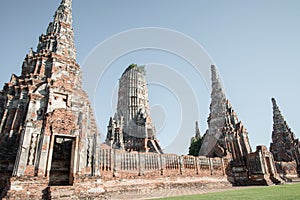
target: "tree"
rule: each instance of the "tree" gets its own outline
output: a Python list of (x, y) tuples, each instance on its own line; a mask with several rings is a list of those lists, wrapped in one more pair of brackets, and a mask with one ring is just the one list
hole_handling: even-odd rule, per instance
[(198, 138), (193, 137), (191, 140), (191, 144), (189, 148), (189, 153), (188, 155), (198, 156), (199, 154), (200, 149), (203, 141), (202, 137), (198, 137)]

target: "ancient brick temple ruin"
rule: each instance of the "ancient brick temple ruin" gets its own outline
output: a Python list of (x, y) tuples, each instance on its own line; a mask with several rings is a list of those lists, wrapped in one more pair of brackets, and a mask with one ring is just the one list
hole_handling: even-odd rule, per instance
[[(37, 180), (41, 178), (38, 184), (53, 185), (72, 185), (77, 177), (87, 175), (99, 175), (98, 167), (99, 138), (93, 114), (87, 95), (81, 87), (81, 75), (80, 68), (76, 61), (76, 51), (74, 45), (74, 34), (72, 26), (72, 0), (63, 0), (55, 13), (54, 20), (49, 25), (45, 34), (40, 35), (36, 52), (32, 48), (25, 58), (22, 67), (22, 72), (20, 76), (12, 75), (10, 82), (6, 83), (0, 94), (0, 181), (1, 192), (7, 184), (13, 186), (15, 182), (25, 177), (33, 177)], [(8, 179), (12, 176), (17, 178)]]
[(211, 67), (212, 90), (211, 95), (210, 114), (208, 118), (208, 131), (204, 139), (203, 144), (200, 150), (199, 154), (203, 156), (216, 157), (220, 157), (229, 156), (239, 160), (249, 153), (251, 152), (251, 148), (248, 137), (248, 133), (244, 126), (238, 119), (236, 114), (231, 105), (229, 101), (226, 97), (224, 92), (216, 70), (215, 66)]
[(148, 96), (148, 92), (145, 74), (146, 72), (143, 66), (138, 66), (135, 64), (131, 64), (123, 73), (119, 81), (118, 101), (117, 106), (117, 112), (114, 117), (109, 120), (108, 130), (106, 142), (110, 147), (130, 151), (152, 152), (163, 153), (156, 137), (156, 131), (151, 119)]
[(270, 150), (274, 156), (274, 161), (275, 159), (277, 169), (279, 173), (283, 178), (287, 180), (299, 177), (300, 171), (299, 167), (300, 157), (300, 145), (299, 141), (289, 127), (287, 123), (281, 113), (275, 99), (273, 98), (271, 99), (273, 106), (273, 123), (272, 142), (270, 146)]
[(232, 158), (232, 166), (230, 170), (235, 179), (241, 179), (239, 180), (231, 180), (231, 182), (241, 182), (240, 184), (244, 184), (243, 182), (245, 182), (247, 178), (247, 169), (245, 157), (251, 152), (251, 147), (249, 142), (247, 130), (244, 127), (242, 123), (238, 120), (237, 116), (225, 95), (220, 81), (215, 66), (212, 66), (211, 70), (212, 76), (211, 75), (212, 83), (211, 101), (210, 108), (210, 114), (208, 118), (208, 131), (204, 138), (204, 140), (199, 153), (200, 156), (215, 157), (225, 157)]
[(212, 82), (210, 113), (208, 120), (208, 129), (202, 138), (197, 122), (195, 136), (192, 141), (198, 140), (203, 142), (199, 152), (200, 156), (164, 154), (156, 137), (156, 132), (151, 120), (147, 87), (144, 67), (131, 64), (122, 75), (119, 84), (117, 111), (114, 117), (110, 118), (105, 144), (101, 145), (92, 109), (87, 96), (82, 88), (80, 67), (76, 61), (76, 51), (74, 45), (74, 33), (72, 27), (72, 0), (62, 0), (46, 32), (39, 37), (39, 42), (36, 50), (30, 49), (23, 62), (21, 76), (12, 75), (11, 79), (0, 92), (0, 197), (7, 199), (86, 199), (99, 198), (110, 193), (131, 190), (137, 191), (175, 187), (190, 187), (189, 181), (181, 182), (176, 177), (197, 179), (190, 184), (204, 187), (209, 184), (229, 182), (233, 185), (266, 185), (282, 183), (283, 180), (288, 181), (299, 174), (299, 143), (283, 118), (273, 98), (274, 121), (270, 153), (265, 146), (257, 146), (254, 153), (251, 149), (247, 131), (237, 116), (225, 95), (215, 66), (211, 66)]
[[(228, 180), (234, 185), (247, 185), (256, 184), (257, 180), (262, 178), (265, 179), (261, 184), (277, 183), (281, 182), (275, 178), (279, 178), (278, 176), (275, 167), (271, 167), (275, 164), (271, 157), (269, 160), (259, 158), (257, 159), (248, 159), (251, 152), (252, 152), (248, 137), (248, 133), (242, 122), (238, 120), (237, 116), (226, 96), (216, 70), (216, 67), (212, 65), (211, 68), (212, 90), (211, 95), (210, 114), (208, 118), (208, 130), (204, 136), (204, 140), (199, 153), (200, 156), (227, 158), (231, 160), (231, 161), (227, 167), (227, 172)], [(262, 151), (267, 155), (268, 153), (266, 148), (261, 146), (257, 148), (257, 152), (252, 155), (252, 157)], [(259, 166), (259, 168), (253, 168), (252, 165)], [(262, 171), (261, 169), (265, 168), (268, 170)]]
[(195, 136), (191, 138), (189, 150), (189, 155), (191, 155), (198, 156), (202, 143), (203, 138), (202, 138), (198, 122), (197, 120), (195, 123)]

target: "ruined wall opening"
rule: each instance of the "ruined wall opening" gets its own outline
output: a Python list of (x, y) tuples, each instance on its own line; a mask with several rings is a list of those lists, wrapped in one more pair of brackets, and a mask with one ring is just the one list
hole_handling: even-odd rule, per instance
[(58, 186), (63, 185), (72, 185), (73, 183), (72, 168), (72, 164), (71, 163), (73, 159), (72, 157), (73, 153), (72, 154), (74, 143), (74, 138), (59, 136), (55, 136), (53, 148), (53, 152), (51, 166), (49, 181), (49, 185), (54, 185)]

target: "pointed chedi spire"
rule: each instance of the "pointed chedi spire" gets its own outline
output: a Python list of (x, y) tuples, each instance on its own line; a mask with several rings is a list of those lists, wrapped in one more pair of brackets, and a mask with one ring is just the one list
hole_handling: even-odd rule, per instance
[(67, 6), (72, 7), (72, 0), (62, 0), (61, 4)]
[(32, 57), (33, 56), (34, 56), (33, 48), (30, 48), (30, 50), (28, 54), (28, 56)]
[(273, 153), (275, 162), (276, 161), (281, 161), (288, 162), (292, 161), (296, 159), (295, 156), (295, 145), (296, 141), (294, 133), (292, 132), (280, 111), (275, 99), (273, 98), (271, 99), (273, 106), (273, 127), (272, 138), (272, 142), (270, 146), (270, 151)]
[(41, 53), (42, 51), (47, 53), (52, 52), (64, 57), (68, 59), (76, 60), (76, 51), (74, 43), (74, 32), (72, 26), (73, 21), (72, 16), (72, 0), (62, 0), (61, 3), (55, 13), (53, 22), (50, 22), (45, 35), (42, 34), (39, 39), (39, 43), (37, 48), (37, 52)]
[(211, 66), (211, 76), (212, 86), (210, 110), (210, 114), (208, 118), (208, 129), (203, 137), (203, 142), (200, 149), (199, 154), (201, 156), (211, 157), (228, 158), (230, 161), (230, 163), (226, 169), (227, 173), (228, 179), (232, 184), (237, 185), (242, 185), (246, 183), (244, 181), (248, 179), (247, 156), (252, 150), (249, 142), (248, 133), (242, 122), (238, 120), (237, 116), (232, 107), (229, 101), (227, 100), (215, 66)]
[(196, 121), (195, 124), (195, 136), (191, 138), (189, 149), (189, 151), (188, 155), (198, 156), (198, 154), (200, 150), (202, 143), (202, 138), (199, 127), (198, 121)]
[(198, 121), (196, 121), (195, 124), (195, 138), (200, 138), (201, 137), (201, 133), (199, 127)]
[(211, 79), (212, 83), (211, 102), (210, 107), (209, 126), (209, 130), (210, 130), (208, 134), (213, 134), (216, 139), (220, 138), (221, 133), (223, 125), (224, 127), (225, 120), (227, 100), (224, 90), (215, 66), (213, 64), (211, 67)]
[(233, 158), (236, 163), (243, 163), (243, 160), (246, 155), (251, 152), (251, 147), (249, 143), (248, 135), (247, 131), (241, 122), (240, 122), (229, 101), (226, 97), (219, 77), (217, 73), (216, 67), (212, 65), (211, 68), (212, 90), (211, 95), (210, 114), (208, 118), (208, 130), (204, 137), (203, 142), (199, 154), (200, 156), (217, 157), (224, 157), (228, 156)]
[(290, 131), (290, 129), (287, 124), (279, 108), (275, 99), (276, 98), (272, 98), (271, 101), (272, 101), (273, 109), (273, 122), (274, 122), (273, 126), (273, 130), (276, 132), (286, 132)]
[(70, 25), (71, 27), (73, 22), (72, 17), (72, 0), (62, 0), (61, 3), (55, 13), (54, 18), (54, 22), (61, 22)]
[(211, 81), (212, 85), (211, 98), (210, 111), (210, 115), (208, 119), (208, 131), (204, 139), (199, 155), (203, 156), (207, 156), (214, 146), (217, 144), (218, 140), (222, 134), (222, 130), (224, 126), (225, 122), (226, 106), (226, 97), (215, 66), (213, 64), (211, 67)]
[(212, 89), (211, 96), (212, 100), (217, 101), (222, 101), (223, 103), (226, 102), (226, 98), (222, 83), (221, 82), (219, 76), (217, 72), (217, 70), (216, 66), (212, 65), (211, 68), (211, 73)]

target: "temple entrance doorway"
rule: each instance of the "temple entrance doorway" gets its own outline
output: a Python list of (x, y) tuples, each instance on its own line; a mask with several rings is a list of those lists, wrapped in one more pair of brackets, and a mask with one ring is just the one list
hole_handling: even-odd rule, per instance
[(75, 139), (71, 137), (55, 136), (54, 141), (52, 159), (50, 172), (50, 176), (49, 185), (55, 186), (68, 185), (72, 185), (73, 183), (72, 169), (71, 171), (72, 166), (71, 163), (73, 159), (72, 158), (72, 152), (74, 140)]

